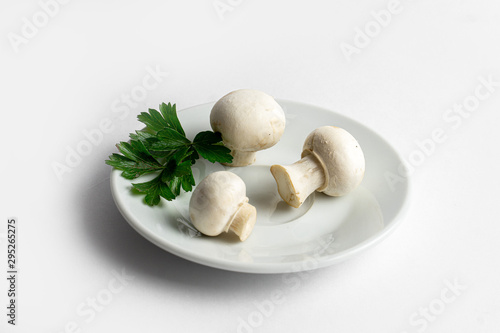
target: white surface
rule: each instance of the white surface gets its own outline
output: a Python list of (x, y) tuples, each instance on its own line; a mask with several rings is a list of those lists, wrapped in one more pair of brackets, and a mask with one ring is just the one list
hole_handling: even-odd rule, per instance
[[(162, 201), (158, 207), (152, 208), (144, 204), (142, 197), (131, 192), (131, 184), (153, 179), (151, 175), (132, 180), (123, 179), (120, 170), (114, 170), (111, 175), (111, 191), (119, 210), (132, 227), (147, 239), (165, 250), (189, 260), (225, 270), (252, 273), (290, 273), (310, 270), (338, 263), (380, 242), (404, 219), (409, 203), (409, 183), (407, 179), (395, 186), (386, 180), (387, 173), (394, 174), (403, 162), (390, 145), (370, 129), (335, 112), (302, 103), (278, 100), (279, 104), (286, 110), (287, 130), (276, 147), (259, 152), (255, 163), (250, 166), (231, 168), (199, 159), (193, 167), (196, 184), (213, 172), (223, 170), (234, 172), (248, 185), (246, 194), (257, 210), (257, 220), (251, 236), (242, 243), (232, 232), (216, 238), (202, 237), (190, 221), (189, 206), (192, 192), (183, 193), (172, 202)], [(369, 167), (360, 186), (345, 196), (334, 198), (318, 193), (311, 194), (299, 209), (288, 206), (281, 198), (270, 170), (271, 165), (300, 159), (303, 142), (310, 132), (325, 124), (334, 125), (346, 129), (356, 137), (365, 154), (366, 162)], [(208, 127), (213, 102), (180, 111), (178, 115), (184, 130), (192, 136)]]
[[(499, 154), (500, 86), (486, 88), (481, 79), (500, 81), (500, 4), (487, 0), (423, 1), (402, 0), (387, 25), (374, 33), (369, 43), (357, 37), (359, 51), (348, 61), (341, 50), (342, 43), (353, 44), (360, 28), (378, 28), (371, 13), (387, 9), (391, 1), (231, 1), (233, 8), (220, 18), (211, 1), (71, 1), (64, 5), (15, 52), (8, 38), (10, 33), (20, 34), (26, 20), (43, 19), (39, 2), (2, 2), (0, 13), (1, 54), (0, 71), (2, 123), (2, 189), (0, 258), (5, 258), (5, 228), (8, 215), (19, 219), (19, 326), (9, 327), (2, 311), (0, 326), (2, 332), (104, 332), (114, 331), (127, 332), (278, 332), (498, 332), (500, 327), (499, 206)], [(301, 101), (335, 110), (372, 128), (392, 143), (406, 160), (412, 160), (413, 196), (407, 219), (381, 244), (343, 263), (302, 274), (257, 275), (227, 272), (192, 263), (163, 251), (135, 232), (123, 219), (111, 199), (108, 168), (103, 161), (130, 132), (141, 127), (135, 115), (164, 101), (176, 102), (180, 109), (213, 101), (236, 88), (256, 88), (282, 99)], [(86, 135), (101, 125), (108, 132), (95, 138), (88, 155), (73, 161), (73, 167), (58, 180), (52, 168), (54, 162), (65, 163), (69, 150), (85, 146)], [(479, 101), (476, 108), (461, 115), (447, 111), (457, 105)], [(170, 74), (148, 79), (147, 67)], [(0, 303), (7, 302), (5, 279), (1, 278)], [(140, 101), (123, 104), (132, 91)], [(114, 274), (123, 270), (132, 277), (117, 279)], [(112, 129), (105, 127), (108, 119), (112, 120)], [(148, 90), (141, 90), (144, 78)]]

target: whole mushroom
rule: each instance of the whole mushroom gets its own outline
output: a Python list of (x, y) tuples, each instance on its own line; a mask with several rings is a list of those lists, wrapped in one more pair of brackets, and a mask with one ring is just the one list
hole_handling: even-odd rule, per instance
[(193, 192), (189, 205), (189, 214), (192, 222), (196, 229), (202, 233), (209, 236), (216, 236), (224, 232), (232, 231), (238, 235), (241, 241), (246, 240), (252, 231), (256, 221), (256, 208), (248, 203), (249, 199), (246, 196), (246, 186), (242, 179), (233, 173), (228, 171), (219, 171), (211, 174), (206, 177), (198, 184)]
[(342, 128), (331, 126), (324, 126), (316, 129), (308, 135), (304, 143), (300, 160), (289, 166), (273, 165), (271, 171), (276, 181), (279, 194), (286, 203), (295, 208), (299, 207), (312, 192), (317, 191), (322, 192), (330, 196), (342, 196), (356, 188), (362, 181), (365, 170), (365, 162), (364, 155), (358, 142), (351, 134)]
[(212, 108), (210, 116), (210, 121), (212, 129), (216, 132), (220, 132), (225, 146), (229, 148), (233, 157), (232, 163), (226, 165), (233, 166), (244, 166), (249, 165), (255, 162), (257, 151), (269, 148), (276, 144), (280, 139), (284, 131), (286, 122), (284, 112), (280, 105), (272, 97), (265, 93), (257, 90), (247, 89), (241, 89), (229, 93), (218, 100)]

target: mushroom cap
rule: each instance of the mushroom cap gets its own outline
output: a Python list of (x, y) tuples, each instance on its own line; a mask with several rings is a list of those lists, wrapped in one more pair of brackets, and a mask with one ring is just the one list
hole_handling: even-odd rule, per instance
[(250, 89), (241, 89), (229, 93), (218, 100), (212, 108), (210, 116), (210, 121), (213, 131), (221, 133), (224, 143), (229, 149), (241, 151), (252, 152), (269, 148), (276, 144), (280, 139), (284, 131), (286, 122), (284, 112), (280, 105), (275, 101), (273, 97), (261, 91)]
[(225, 231), (227, 232), (231, 223), (239, 209), (250, 200), (246, 196), (246, 188), (245, 184), (241, 178), (233, 173), (228, 171), (219, 171), (210, 174), (201, 181), (196, 187), (190, 200), (189, 209), (190, 218), (194, 226), (202, 233), (209, 236), (215, 236)]
[(333, 126), (324, 126), (316, 129), (308, 135), (304, 143), (302, 157), (312, 154), (319, 160), (322, 165), (325, 172), (325, 184), (316, 190), (332, 196), (341, 196), (346, 194), (358, 186), (361, 182), (363, 178), (365, 170), (365, 162), (364, 155), (358, 142), (350, 133), (341, 128)]

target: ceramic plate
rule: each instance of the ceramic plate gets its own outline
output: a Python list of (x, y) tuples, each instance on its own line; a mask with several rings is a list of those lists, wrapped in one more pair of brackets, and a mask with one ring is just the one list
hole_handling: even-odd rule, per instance
[[(143, 201), (143, 196), (136, 195), (131, 192), (131, 181), (120, 176), (120, 171), (112, 170), (111, 185), (114, 199), (121, 213), (136, 231), (164, 250), (191, 261), (217, 268), (234, 271), (254, 273), (282, 273), (308, 270), (335, 264), (375, 244), (389, 234), (400, 221), (408, 201), (409, 187), (407, 179), (399, 175), (398, 170), (403, 161), (389, 144), (372, 130), (340, 114), (318, 107), (285, 100), (277, 100), (286, 112), (286, 130), (278, 144), (271, 148), (257, 153), (257, 160), (254, 165), (238, 168), (226, 167), (199, 159), (192, 169), (197, 183), (212, 171), (228, 170), (238, 175), (245, 181), (250, 202), (257, 208), (258, 216), (254, 230), (246, 242), (240, 242), (234, 234), (229, 233), (216, 237), (202, 236), (192, 225), (189, 219), (188, 208), (191, 193), (183, 193), (172, 202), (162, 201), (159, 206), (149, 207)], [(323, 125), (334, 125), (346, 129), (358, 140), (364, 152), (366, 163), (365, 177), (357, 189), (343, 197), (329, 197), (318, 192), (311, 195), (300, 208), (296, 209), (286, 205), (281, 199), (269, 169), (272, 164), (291, 164), (300, 158), (303, 141), (312, 130)], [(177, 114), (190, 140), (199, 131), (210, 130), (209, 115), (213, 104), (206, 104), (181, 111)], [(132, 182), (138, 182), (152, 178), (144, 176)]]

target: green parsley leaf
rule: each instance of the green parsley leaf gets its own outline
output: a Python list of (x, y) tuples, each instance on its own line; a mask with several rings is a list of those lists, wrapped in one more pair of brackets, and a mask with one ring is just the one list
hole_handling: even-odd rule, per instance
[(185, 135), (185, 133), (177, 116), (176, 108), (176, 104), (167, 103), (169, 104), (162, 103), (159, 108), (160, 108), (160, 111), (164, 118), (170, 126), (170, 127), (174, 129), (178, 132), (183, 135)]
[(153, 134), (143, 131), (136, 131), (136, 133), (130, 133), (130, 135), (129, 135), (131, 140), (141, 141), (144, 143), (151, 139), (154, 140), (156, 139), (156, 136)]
[(148, 205), (153, 206), (159, 204), (160, 200), (160, 197), (162, 197), (169, 201), (173, 200), (176, 197), (170, 188), (166, 183), (162, 181), (162, 173), (152, 180), (142, 183), (134, 183), (132, 184), (135, 189), (146, 194), (145, 201)]
[(146, 125), (144, 129), (130, 134), (130, 142), (121, 142), (116, 146), (121, 154), (113, 153), (105, 163), (123, 172), (120, 174), (127, 179), (134, 179), (144, 174), (157, 173), (156, 177), (149, 181), (132, 184), (133, 189), (145, 195), (144, 200), (150, 206), (158, 205), (163, 198), (169, 201), (174, 199), (180, 194), (181, 188), (187, 192), (191, 191), (195, 183), (192, 171), (192, 166), (198, 158), (202, 157), (213, 163), (217, 162), (228, 163), (232, 161), (230, 150), (223, 145), (221, 135), (210, 131), (204, 131), (197, 134), (192, 142), (187, 138), (176, 113), (176, 105), (162, 103), (158, 111), (150, 108), (148, 112), (143, 112), (138, 116), (138, 120)]
[(192, 191), (192, 187), (195, 185), (195, 181), (191, 170), (190, 174), (186, 175), (181, 178), (181, 185), (183, 190), (187, 192), (188, 192)]
[(106, 162), (108, 164), (122, 171), (122, 176), (127, 179), (133, 179), (138, 177), (141, 175), (164, 169), (163, 166), (152, 156), (148, 152), (144, 145), (139, 141), (131, 140), (131, 143), (121, 142), (117, 145), (118, 150), (124, 155), (113, 153)]
[(193, 141), (195, 143), (214, 144), (219, 143), (222, 141), (222, 137), (220, 133), (218, 132), (206, 131), (202, 131), (196, 135)]
[(166, 151), (180, 148), (191, 144), (190, 140), (183, 135), (171, 128), (165, 128), (157, 133), (157, 137), (159, 140), (155, 142), (150, 145), (150, 149), (158, 151)]
[(182, 179), (178, 177), (174, 177), (170, 183), (172, 192), (176, 196), (180, 195), (180, 192)]
[(162, 103), (160, 106), (160, 112), (154, 109), (149, 109), (149, 113), (143, 112), (137, 117), (139, 121), (143, 122), (148, 128), (154, 132), (160, 131), (166, 128), (170, 128), (181, 134), (182, 136), (186, 136), (177, 116), (176, 109), (176, 105)]
[(193, 141), (193, 145), (197, 152), (204, 158), (213, 163), (215, 162), (226, 163), (231, 163), (232, 157), (229, 149), (221, 144), (222, 141), (221, 134), (217, 132), (216, 133), (209, 131), (205, 131), (197, 134)]

